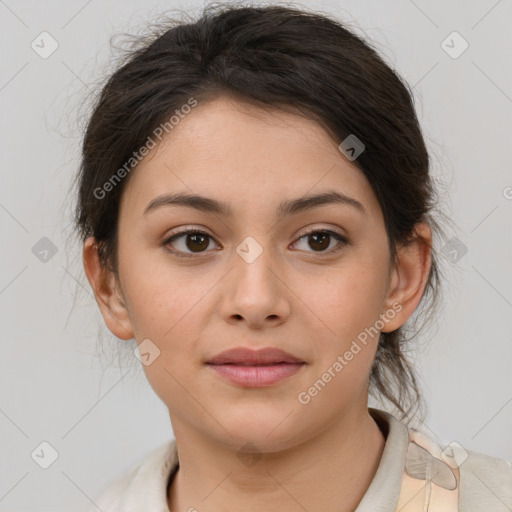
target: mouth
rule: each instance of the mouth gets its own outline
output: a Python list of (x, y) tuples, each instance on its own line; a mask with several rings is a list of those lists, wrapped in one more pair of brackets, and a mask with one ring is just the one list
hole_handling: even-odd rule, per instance
[(281, 364), (303, 364), (306, 362), (280, 349), (271, 347), (255, 350), (244, 347), (236, 347), (222, 352), (208, 361), (207, 364), (214, 365), (219, 365), (230, 364), (240, 366), (269, 366)]
[(255, 388), (272, 386), (298, 373), (306, 366), (306, 362), (278, 348), (270, 347), (255, 350), (244, 347), (236, 347), (222, 352), (205, 363), (215, 374), (231, 384), (238, 386)]
[(302, 362), (296, 363), (291, 363), (283, 361), (276, 361), (269, 363), (251, 363), (241, 362), (219, 363), (206, 363), (209, 365), (216, 366), (223, 365), (227, 366), (250, 367), (268, 367), (282, 365), (287, 365), (306, 364)]

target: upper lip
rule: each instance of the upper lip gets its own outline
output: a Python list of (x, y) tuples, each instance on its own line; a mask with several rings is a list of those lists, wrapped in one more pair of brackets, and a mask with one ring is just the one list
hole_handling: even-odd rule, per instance
[(305, 362), (280, 349), (271, 347), (255, 350), (244, 347), (237, 347), (222, 352), (206, 362), (209, 364), (222, 364), (237, 363), (247, 365), (267, 364), (276, 363), (303, 363)]

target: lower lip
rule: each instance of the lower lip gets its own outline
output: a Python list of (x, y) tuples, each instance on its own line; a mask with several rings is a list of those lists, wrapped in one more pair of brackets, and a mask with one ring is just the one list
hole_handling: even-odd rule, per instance
[(248, 387), (262, 387), (272, 385), (288, 377), (295, 375), (306, 363), (279, 363), (279, 364), (264, 366), (244, 366), (232, 364), (207, 364), (214, 370), (223, 377), (236, 384)]

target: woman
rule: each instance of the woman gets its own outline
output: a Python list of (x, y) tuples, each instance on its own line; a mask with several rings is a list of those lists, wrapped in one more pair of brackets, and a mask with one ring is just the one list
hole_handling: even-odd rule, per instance
[[(406, 321), (429, 300), (434, 307), (442, 278), (432, 240), (442, 231), (432, 213), (435, 192), (429, 171), (429, 159), (408, 88), (368, 44), (333, 19), (285, 7), (208, 7), (199, 20), (168, 25), (137, 48), (107, 82), (92, 113), (83, 142), (76, 220), (83, 244), (84, 267), (107, 327), (120, 339), (137, 341), (136, 354), (153, 389), (167, 406), (175, 439), (162, 445), (105, 489), (91, 510), (118, 511), (320, 510), (324, 512), (506, 510), (512, 508), (512, 468), (509, 462), (467, 450), (455, 442), (443, 447), (411, 424), (422, 403), (412, 366), (404, 355)], [(369, 394), (389, 403), (397, 414), (368, 406)]]

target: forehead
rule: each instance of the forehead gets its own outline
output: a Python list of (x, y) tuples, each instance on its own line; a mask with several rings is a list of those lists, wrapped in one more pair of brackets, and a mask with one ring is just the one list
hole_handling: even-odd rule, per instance
[(262, 211), (281, 203), (285, 198), (295, 198), (334, 189), (361, 202), (370, 215), (378, 215), (380, 210), (377, 200), (364, 174), (341, 154), (336, 143), (318, 123), (301, 115), (277, 110), (265, 110), (224, 96), (207, 103), (200, 103), (181, 119), (153, 150), (139, 164), (123, 192), (121, 211), (129, 205), (129, 211), (140, 216), (149, 202), (157, 196), (169, 192), (180, 192), (201, 195), (232, 203), (235, 211), (245, 205)]

